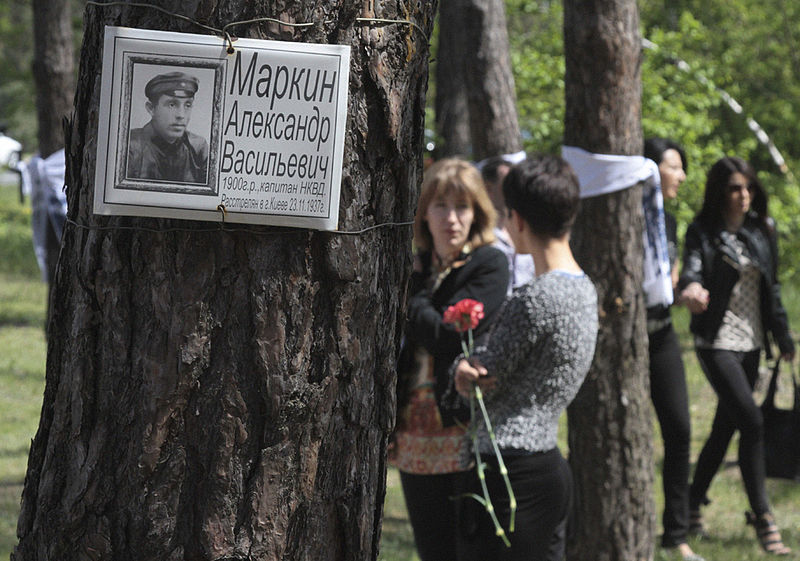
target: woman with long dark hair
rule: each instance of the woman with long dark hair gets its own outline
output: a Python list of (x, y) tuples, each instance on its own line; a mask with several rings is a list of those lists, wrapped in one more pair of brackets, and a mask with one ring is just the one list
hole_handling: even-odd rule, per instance
[(699, 507), (710, 502), (706, 493), (723, 460), (733, 434), (738, 430), (740, 434), (738, 457), (741, 474), (752, 511), (745, 514), (747, 523), (754, 526), (759, 543), (768, 554), (787, 555), (791, 550), (784, 545), (770, 509), (765, 486), (765, 464), (762, 414), (752, 395), (758, 372), (761, 350), (771, 353), (767, 335), (771, 334), (784, 360), (794, 360), (795, 346), (790, 334), (786, 312), (782, 304), (777, 276), (778, 262), (775, 228), (767, 212), (767, 195), (750, 163), (736, 157), (724, 157), (715, 163), (708, 173), (703, 206), (686, 233), (682, 275), (680, 279), (683, 300), (693, 315), (690, 325), (699, 361), (719, 400), (711, 431), (698, 459), (690, 492), (690, 521), (694, 532), (705, 533)]

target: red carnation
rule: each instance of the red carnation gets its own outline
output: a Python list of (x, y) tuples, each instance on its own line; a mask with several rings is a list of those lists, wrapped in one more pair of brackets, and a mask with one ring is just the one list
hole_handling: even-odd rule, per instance
[(480, 320), (484, 318), (484, 307), (482, 303), (472, 299), (463, 299), (454, 305), (447, 308), (443, 315), (443, 322), (454, 325), (456, 331), (462, 333), (472, 329), (476, 328)]

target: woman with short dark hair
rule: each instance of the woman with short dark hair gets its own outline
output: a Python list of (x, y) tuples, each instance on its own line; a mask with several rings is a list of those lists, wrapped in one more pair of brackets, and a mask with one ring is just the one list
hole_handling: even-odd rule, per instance
[[(593, 359), (598, 326), (597, 297), (594, 286), (576, 262), (569, 246), (569, 234), (579, 208), (579, 182), (568, 163), (554, 155), (533, 156), (513, 167), (504, 181), (503, 191), (510, 218), (506, 225), (518, 251), (534, 256), (536, 278), (512, 292), (485, 344), (478, 347), (469, 360), (463, 358), (454, 364), (454, 390), (466, 399), (476, 383), (486, 392), (485, 403), (518, 505), (515, 532), (506, 534), (511, 544), (508, 548), (496, 534), (488, 512), (476, 507), (474, 520), (462, 520), (467, 560), (484, 561), (538, 560), (560, 561), (564, 554), (566, 522), (573, 488), (571, 470), (557, 447), (558, 418), (577, 393)], [(478, 422), (477, 445), (482, 461), (489, 466), (485, 474), (495, 511), (503, 527), (508, 528), (511, 510), (509, 498), (486, 429)], [(480, 494), (478, 480), (473, 471), (472, 492)]]

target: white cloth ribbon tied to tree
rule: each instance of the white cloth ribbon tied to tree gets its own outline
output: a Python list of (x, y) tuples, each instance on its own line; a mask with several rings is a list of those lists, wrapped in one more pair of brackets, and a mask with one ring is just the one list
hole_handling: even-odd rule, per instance
[(646, 307), (661, 305), (668, 306), (673, 303), (673, 292), (665, 224), (663, 196), (661, 190), (659, 169), (656, 163), (642, 156), (631, 156), (595, 154), (577, 147), (562, 146), (562, 156), (574, 169), (580, 182), (581, 198), (588, 198), (607, 194), (632, 187), (640, 182), (644, 182), (642, 199), (645, 224), (643, 232), (644, 252), (644, 276), (643, 289)]
[[(523, 150), (518, 152), (503, 154), (500, 157), (507, 162), (512, 165), (520, 162), (526, 158), (526, 152)], [(474, 164), (480, 171), (483, 167), (490, 158), (486, 158)]]

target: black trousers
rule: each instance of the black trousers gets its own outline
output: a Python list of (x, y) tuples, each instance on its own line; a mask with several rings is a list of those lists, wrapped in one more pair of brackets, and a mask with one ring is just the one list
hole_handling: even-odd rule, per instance
[(701, 366), (719, 399), (710, 434), (699, 456), (690, 491), (690, 503), (695, 507), (708, 502), (706, 494), (714, 476), (722, 463), (732, 436), (737, 429), (740, 433), (738, 459), (739, 467), (751, 508), (757, 516), (770, 510), (765, 487), (765, 473), (763, 419), (760, 408), (755, 402), (752, 393), (757, 378), (760, 359), (760, 350), (744, 352), (710, 349), (698, 349), (697, 353)]
[(679, 342), (672, 325), (668, 325), (649, 335), (650, 376), (651, 396), (664, 440), (664, 457), (662, 473), (664, 497), (665, 501), (662, 521), (664, 532), (662, 538), (662, 547), (673, 547), (686, 542), (688, 529), (690, 453), (690, 418), (686, 380)]
[(458, 545), (456, 533), (459, 526), (460, 508), (463, 500), (459, 498), (465, 488), (470, 472), (464, 472), (430, 475), (419, 475), (406, 473), (401, 471), (400, 475), (403, 492), (418, 554), (421, 561), (456, 561), (459, 557), (457, 549)]
[[(549, 451), (532, 455), (503, 456), (518, 506), (514, 533), (507, 534), (512, 545), (508, 548), (495, 533), (495, 528), (488, 513), (482, 505), (473, 499), (464, 502), (459, 538), (462, 542), (463, 561), (561, 561), (564, 557), (567, 521), (573, 489), (572, 475), (569, 467), (557, 448)], [(486, 466), (486, 480), (492, 502), (500, 522), (504, 529), (508, 530), (510, 514), (508, 495), (494, 456), (483, 456)], [(471, 492), (482, 495), (476, 471), (472, 471), (470, 487)]]

